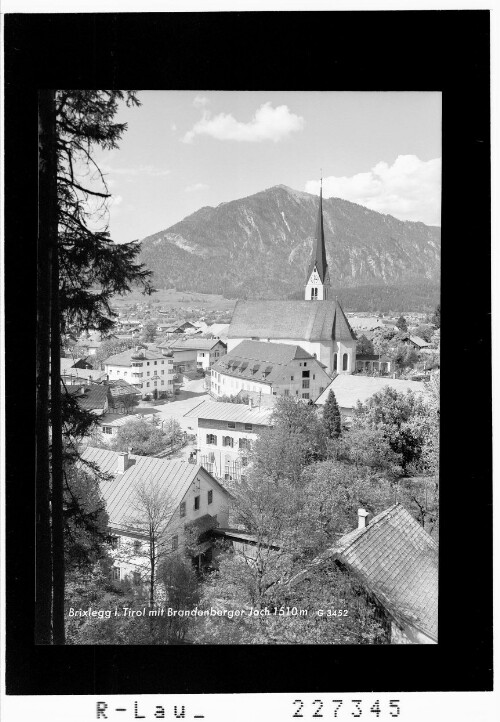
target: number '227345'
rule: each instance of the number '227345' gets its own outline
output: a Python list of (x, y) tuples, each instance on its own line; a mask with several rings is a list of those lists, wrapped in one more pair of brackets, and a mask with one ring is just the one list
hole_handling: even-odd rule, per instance
[(381, 706), (380, 700), (376, 700), (371, 704), (365, 700), (359, 699), (346, 700), (336, 699), (330, 701), (331, 705), (327, 703), (327, 708), (322, 700), (317, 700), (312, 701), (312, 708), (306, 709), (306, 704), (303, 700), (297, 699), (293, 702), (296, 708), (292, 718), (316, 718), (331, 717), (335, 718), (346, 717), (360, 718), (364, 712), (373, 714), (378, 719), (380, 715), (389, 716), (395, 718), (400, 716), (400, 700), (390, 700)]

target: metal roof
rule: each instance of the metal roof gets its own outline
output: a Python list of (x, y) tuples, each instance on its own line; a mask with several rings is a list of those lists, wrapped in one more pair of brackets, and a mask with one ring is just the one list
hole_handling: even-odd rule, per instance
[(146, 480), (151, 483), (159, 486), (161, 493), (170, 498), (172, 507), (172, 514), (175, 512), (190, 486), (200, 472), (208, 474), (224, 493), (227, 493), (219, 483), (199, 465), (195, 465), (181, 460), (167, 460), (128, 454), (128, 458), (133, 463), (121, 474), (117, 473), (119, 452), (89, 447), (82, 453), (82, 459), (97, 464), (102, 472), (115, 475), (112, 481), (101, 482), (100, 489), (106, 504), (106, 509), (109, 516), (109, 524), (115, 527), (124, 528), (130, 527), (130, 522), (137, 514), (135, 506), (135, 501), (138, 485)]
[(272, 409), (250, 409), (248, 405), (223, 402), (204, 401), (183, 415), (186, 417), (192, 417), (200, 419), (228, 421), (269, 426)]

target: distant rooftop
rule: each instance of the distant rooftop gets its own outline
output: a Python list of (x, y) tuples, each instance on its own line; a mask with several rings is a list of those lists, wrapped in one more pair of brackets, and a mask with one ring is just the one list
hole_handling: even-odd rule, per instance
[(365, 376), (358, 374), (338, 374), (316, 401), (316, 404), (321, 405), (325, 404), (330, 390), (333, 390), (339, 407), (348, 409), (356, 407), (358, 401), (364, 403), (372, 396), (376, 393), (380, 392), (389, 387), (401, 393), (411, 392), (426, 394), (427, 391), (423, 383), (414, 381), (384, 377), (375, 377)]
[(269, 426), (272, 409), (268, 408), (264, 409), (249, 408), (247, 404), (238, 404), (227, 402), (205, 401), (193, 408), (184, 415), (186, 417), (200, 418), (210, 420), (214, 420), (231, 421), (243, 423), (249, 423)]

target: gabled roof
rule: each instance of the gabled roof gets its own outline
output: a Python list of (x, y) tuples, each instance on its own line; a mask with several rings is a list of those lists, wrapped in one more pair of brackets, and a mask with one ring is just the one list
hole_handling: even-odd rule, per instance
[(160, 353), (142, 348), (138, 351), (133, 349), (129, 349), (118, 354), (113, 355), (104, 360), (104, 364), (125, 366), (129, 367), (134, 359), (139, 361), (144, 360), (164, 360), (164, 356)]
[(199, 465), (190, 464), (186, 461), (176, 460), (166, 460), (128, 454), (128, 458), (133, 463), (121, 474), (116, 474), (118, 463), (118, 452), (89, 447), (82, 453), (82, 459), (97, 464), (103, 473), (113, 474), (116, 478), (101, 483), (100, 489), (106, 503), (106, 509), (109, 516), (109, 525), (117, 528), (126, 529), (135, 515), (135, 500), (136, 490), (140, 482), (146, 480), (159, 486), (161, 493), (170, 498), (172, 505), (172, 513), (176, 512), (179, 504), (200, 472), (208, 475), (214, 483), (226, 494), (225, 489), (207, 472)]
[(110, 388), (111, 394), (113, 397), (117, 397), (132, 394), (141, 396), (141, 391), (123, 379), (117, 379), (115, 380), (109, 380), (107, 383)]
[(333, 390), (339, 407), (344, 408), (351, 409), (356, 407), (358, 401), (364, 403), (372, 396), (388, 387), (402, 393), (409, 391), (426, 394), (428, 392), (422, 382), (399, 379), (393, 379), (385, 377), (373, 377), (356, 374), (338, 374), (325, 390), (318, 398), (315, 403), (319, 405), (325, 404), (330, 390)]
[(210, 350), (219, 344), (223, 344), (225, 346), (224, 342), (219, 339), (212, 339), (197, 337), (192, 337), (175, 340), (173, 338), (155, 346), (158, 348), (166, 348), (173, 351), (178, 350), (197, 350), (208, 351)]
[(328, 281), (328, 266), (326, 257), (326, 253), (324, 235), (322, 204), (322, 184), (320, 190), (318, 216), (313, 250), (306, 280), (306, 284), (315, 267), (322, 283), (325, 283), (325, 277)]
[(228, 338), (255, 338), (264, 340), (271, 339), (291, 339), (299, 341), (351, 341), (356, 339), (339, 302), (333, 301), (237, 301), (229, 329)]
[(352, 531), (340, 538), (336, 544), (316, 558), (307, 569), (299, 573), (291, 581), (291, 585), (313, 575), (316, 568), (329, 560), (338, 560), (352, 571), (398, 623), (411, 626), (437, 642), (438, 626), (438, 549), (435, 541), (399, 502), (373, 518), (366, 527)]
[(410, 336), (410, 341), (419, 346), (420, 347), (426, 347), (430, 346), (430, 344), (420, 337), (416, 336)]
[(298, 345), (274, 343), (255, 341), (243, 341), (232, 350), (213, 364), (212, 370), (222, 374), (255, 381), (260, 383), (271, 384), (281, 381), (286, 374), (290, 372), (289, 366), (292, 362), (300, 359), (309, 360), (322, 370), (322, 366), (313, 356)]
[(438, 551), (436, 542), (401, 504), (396, 504), (373, 518), (365, 528), (356, 530), (340, 538), (334, 549), (336, 557), (353, 571), (375, 595), (396, 620), (414, 627), (437, 642), (438, 628)]
[(254, 408), (250, 409), (246, 404), (238, 404), (223, 402), (204, 401), (183, 415), (186, 417), (192, 417), (200, 419), (213, 420), (218, 420), (269, 426), (272, 412), (272, 408), (260, 409)]
[[(69, 395), (75, 396), (80, 407), (88, 411), (97, 410), (103, 410), (107, 400), (109, 391), (107, 384), (92, 384), (88, 385), (82, 384), (74, 384), (72, 385), (65, 385), (66, 390)], [(83, 387), (83, 393), (79, 392)]]

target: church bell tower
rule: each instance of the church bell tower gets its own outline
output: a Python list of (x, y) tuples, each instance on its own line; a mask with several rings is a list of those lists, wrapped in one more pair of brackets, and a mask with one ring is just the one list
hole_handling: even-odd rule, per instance
[(324, 236), (322, 205), (322, 178), (321, 180), (320, 189), (318, 218), (314, 243), (312, 256), (307, 275), (305, 290), (305, 300), (319, 301), (324, 300), (328, 300), (328, 296), (330, 285), (330, 280), (326, 255)]

